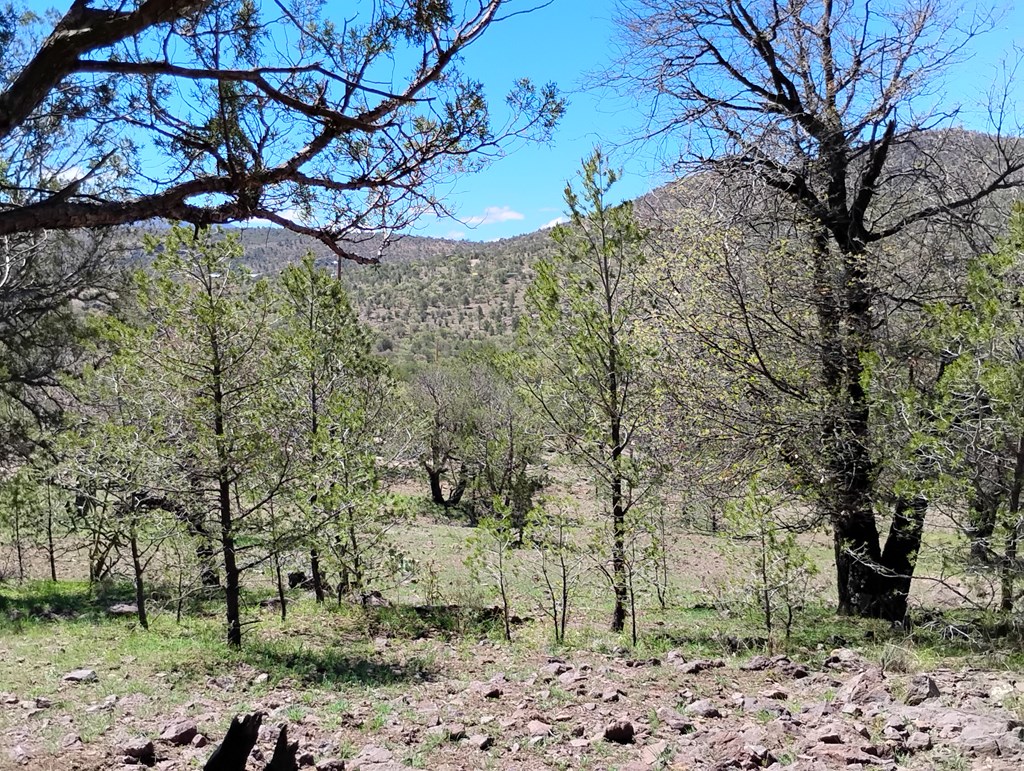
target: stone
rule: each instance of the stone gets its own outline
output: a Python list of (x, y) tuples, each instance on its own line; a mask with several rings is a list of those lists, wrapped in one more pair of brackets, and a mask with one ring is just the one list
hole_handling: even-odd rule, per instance
[(333, 758), (324, 760), (317, 764), (316, 767), (317, 771), (345, 771), (345, 761)]
[(584, 675), (574, 670), (570, 670), (564, 672), (558, 676), (558, 679), (561, 684), (566, 686), (571, 685), (580, 680), (585, 679)]
[(840, 704), (845, 703), (851, 703), (863, 705), (871, 703), (885, 703), (892, 700), (885, 688), (880, 671), (873, 669), (869, 669), (858, 673), (850, 678), (836, 693), (835, 701)]
[(610, 724), (604, 729), (603, 738), (609, 742), (619, 744), (630, 744), (634, 742), (635, 730), (633, 724), (627, 720), (619, 720)]
[(138, 614), (138, 608), (136, 604), (132, 603), (119, 603), (108, 607), (107, 612), (109, 615), (118, 616), (132, 616)]
[(8, 749), (8, 756), (13, 762), (19, 765), (27, 765), (32, 758), (31, 754), (26, 748), (21, 745), (16, 745)]
[(742, 671), (763, 671), (770, 668), (772, 665), (772, 661), (765, 656), (761, 655), (756, 655), (747, 662), (739, 667)]
[(527, 732), (533, 737), (546, 737), (551, 735), (552, 729), (551, 725), (539, 720), (531, 720), (527, 725)]
[(664, 740), (660, 740), (644, 747), (641, 751), (641, 762), (649, 766), (653, 766), (659, 762), (668, 749), (668, 743)]
[(601, 695), (601, 700), (606, 703), (613, 703), (619, 701), (620, 694), (618, 690), (610, 690), (604, 691)]
[(81, 737), (78, 734), (70, 733), (61, 738), (61, 748), (66, 750), (82, 748), (83, 744)]
[(469, 744), (480, 751), (487, 751), (493, 744), (493, 738), (486, 734), (475, 734), (469, 737)]
[(176, 721), (168, 724), (160, 734), (160, 739), (171, 744), (181, 746), (189, 744), (198, 732), (195, 722), (190, 720), (185, 719)]
[(789, 694), (777, 687), (771, 687), (764, 690), (759, 694), (759, 698), (764, 699), (783, 701), (787, 700), (789, 698)]
[(253, 683), (255, 685), (262, 685), (268, 683), (269, 679), (269, 673), (261, 673), (254, 678)]
[(98, 680), (98, 675), (94, 670), (88, 669), (77, 669), (68, 673), (63, 676), (62, 680), (66, 682), (81, 683), (94, 682)]
[(298, 767), (309, 767), (314, 765), (315, 761), (313, 754), (307, 751), (298, 754), (296, 759)]
[(93, 704), (86, 708), (86, 712), (93, 713), (112, 710), (116, 705), (118, 698), (117, 696), (112, 694), (106, 697), (102, 702)]
[(684, 674), (697, 674), (703, 671), (715, 668), (721, 668), (725, 666), (725, 662), (721, 660), (700, 659), (693, 661), (684, 663), (679, 666), (680, 671)]
[(907, 692), (906, 703), (911, 706), (916, 706), (921, 704), (931, 698), (936, 698), (940, 696), (940, 691), (935, 681), (927, 675), (917, 675), (911, 679)]
[(359, 753), (354, 760), (363, 765), (370, 764), (382, 764), (389, 763), (393, 757), (391, 750), (375, 745), (366, 745)]
[(466, 728), (464, 724), (460, 723), (452, 723), (441, 727), (447, 736), (449, 741), (455, 742), (460, 741), (466, 737)]
[(208, 745), (208, 739), (202, 734), (196, 734), (192, 739), (190, 743), (194, 748), (202, 748)]
[(927, 733), (918, 731), (911, 734), (906, 741), (905, 745), (907, 749), (913, 752), (924, 751), (930, 749), (932, 745), (931, 738)]
[(688, 715), (693, 715), (706, 718), (717, 718), (721, 717), (720, 711), (707, 699), (700, 699), (688, 705), (684, 708), (684, 713)]
[(137, 737), (125, 743), (118, 748), (118, 752), (124, 756), (133, 758), (147, 765), (151, 764), (155, 757), (155, 748), (153, 742), (143, 737)]

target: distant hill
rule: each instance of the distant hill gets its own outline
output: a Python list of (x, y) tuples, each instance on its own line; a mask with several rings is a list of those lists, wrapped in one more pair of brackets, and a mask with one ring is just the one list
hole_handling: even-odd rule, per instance
[[(449, 356), (471, 343), (508, 344), (537, 259), (555, 247), (548, 231), (541, 231), (491, 242), (456, 241), (410, 236), (405, 236), (389, 244), (379, 265), (342, 264), (342, 277), (362, 318), (377, 332), (377, 348), (399, 363), (426, 362)], [(323, 243), (277, 228), (242, 228), (238, 230), (245, 252), (245, 261), (255, 272), (276, 273), (288, 265), (298, 263), (308, 251), (313, 251), (318, 264), (333, 270), (337, 259)], [(381, 242), (375, 240), (346, 246), (362, 256), (376, 257)]]

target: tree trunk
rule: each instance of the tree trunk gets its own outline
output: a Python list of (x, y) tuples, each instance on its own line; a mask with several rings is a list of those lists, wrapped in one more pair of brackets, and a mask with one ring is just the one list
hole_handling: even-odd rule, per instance
[(612, 578), (614, 597), (614, 606), (611, 627), (612, 632), (622, 632), (624, 628), (628, 598), (628, 591), (626, 577), (625, 536), (625, 513), (622, 498), (622, 479), (616, 475), (612, 481), (612, 522), (613, 532), (612, 555)]
[(316, 548), (310, 549), (310, 558), (312, 579), (316, 602), (319, 604), (323, 604), (325, 600), (325, 596), (318, 552)]
[(990, 564), (993, 560), (992, 537), (994, 533), (1001, 496), (997, 493), (985, 490), (980, 480), (976, 480), (973, 486), (974, 492), (968, 511), (968, 525), (965, 529), (970, 542), (970, 554), (973, 561), (982, 564)]
[(55, 558), (55, 548), (53, 532), (53, 519), (52, 494), (50, 485), (48, 483), (47, 488), (47, 501), (48, 499), (46, 528), (47, 536), (47, 550), (51, 580), (56, 583), (57, 577)]
[(1010, 612), (1014, 609), (1014, 581), (1017, 569), (1017, 558), (1018, 544), (1022, 529), (1020, 510), (1021, 494), (1024, 487), (1024, 436), (1021, 436), (1018, 442), (1013, 478), (1009, 495), (1007, 515), (1007, 531), (1006, 544), (1001, 574), (1001, 611)]
[(287, 600), (283, 584), (281, 567), (279, 554), (275, 550), (274, 557), (274, 565), (277, 589), (280, 606), (281, 618), (282, 622), (286, 621), (287, 605)]
[(133, 569), (136, 607), (139, 623), (142, 628), (149, 630), (145, 599), (144, 572), (138, 545), (138, 537), (134, 520), (131, 525), (129, 537)]
[(461, 473), (450, 493), (446, 496), (443, 489), (442, 481), (444, 466), (432, 467), (424, 463), (424, 467), (428, 475), (432, 502), (446, 508), (456, 507), (460, 502), (467, 487), (466, 475)]
[(227, 638), (230, 647), (241, 648), (240, 599), (240, 578), (236, 559), (230, 496), (230, 482), (223, 468), (219, 482), (219, 496), (221, 531), (225, 578), (224, 589), (226, 608)]

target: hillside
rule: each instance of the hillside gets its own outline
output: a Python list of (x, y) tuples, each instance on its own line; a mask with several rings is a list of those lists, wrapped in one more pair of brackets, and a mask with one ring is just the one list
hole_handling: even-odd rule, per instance
[[(471, 341), (503, 342), (510, 338), (535, 261), (554, 247), (548, 231), (538, 232), (492, 242), (453, 241), (407, 236), (390, 245), (380, 265), (343, 264), (343, 278), (361, 317), (377, 331), (377, 348), (402, 362), (429, 361), (452, 354)], [(336, 258), (320, 243), (280, 229), (248, 228), (239, 230), (249, 265), (258, 272), (275, 273), (287, 265), (297, 263), (307, 251), (313, 250), (319, 264), (334, 267)], [(374, 255), (378, 245), (372, 242), (352, 247), (361, 254)]]

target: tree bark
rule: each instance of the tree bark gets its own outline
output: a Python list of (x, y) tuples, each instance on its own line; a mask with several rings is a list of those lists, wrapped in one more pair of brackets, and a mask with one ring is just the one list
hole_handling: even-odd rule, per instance
[(323, 604), (325, 600), (325, 595), (320, 565), (319, 555), (316, 548), (310, 549), (310, 559), (312, 579), (316, 602), (319, 604)]
[(148, 630), (148, 621), (145, 598), (144, 573), (138, 542), (138, 537), (134, 520), (131, 525), (129, 536), (134, 578), (135, 597), (138, 621), (141, 627)]

